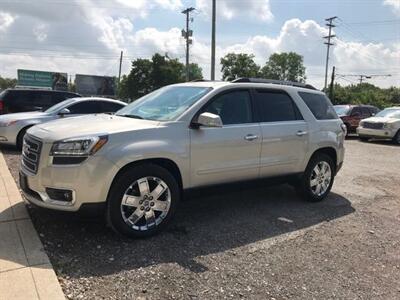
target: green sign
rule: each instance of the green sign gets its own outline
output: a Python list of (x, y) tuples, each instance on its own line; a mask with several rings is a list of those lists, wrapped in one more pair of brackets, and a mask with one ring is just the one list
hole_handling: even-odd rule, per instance
[(67, 90), (68, 85), (67, 82), (67, 73), (61, 73), (51, 72), (28, 70), (18, 69), (18, 86), (34, 87), (49, 88), (55, 90)]

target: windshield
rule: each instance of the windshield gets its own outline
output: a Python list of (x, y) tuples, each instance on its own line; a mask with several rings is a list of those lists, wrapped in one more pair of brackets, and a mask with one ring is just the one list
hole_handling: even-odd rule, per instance
[(59, 103), (49, 108), (44, 112), (49, 114), (58, 112), (60, 109), (76, 101), (76, 99), (72, 98), (67, 100), (66, 100)]
[(343, 115), (341, 116), (346, 115), (348, 114), (350, 110), (350, 106), (346, 105), (335, 105), (334, 108), (338, 116)]
[(117, 112), (116, 115), (142, 119), (165, 121), (173, 120), (180, 116), (184, 112), (192, 105), (210, 91), (210, 87), (177, 86), (176, 86), (167, 86), (140, 98)]
[(397, 109), (393, 108), (391, 109), (385, 109), (376, 114), (375, 117), (382, 117), (391, 118), (400, 119), (400, 109)]

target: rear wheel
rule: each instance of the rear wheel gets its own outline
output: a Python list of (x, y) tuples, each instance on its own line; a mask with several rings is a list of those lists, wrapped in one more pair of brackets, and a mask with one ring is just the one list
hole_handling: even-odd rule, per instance
[(335, 171), (335, 166), (333, 161), (331, 157), (323, 153), (317, 153), (311, 158), (307, 167), (301, 179), (297, 186), (297, 191), (302, 197), (304, 199), (311, 202), (317, 202), (323, 200), (329, 193), (332, 187), (334, 181)]
[(107, 218), (111, 226), (116, 232), (130, 237), (137, 238), (150, 236), (160, 231), (170, 222), (180, 198), (180, 192), (178, 184), (172, 174), (162, 167), (152, 164), (147, 164), (134, 167), (120, 174), (111, 188), (108, 201)]

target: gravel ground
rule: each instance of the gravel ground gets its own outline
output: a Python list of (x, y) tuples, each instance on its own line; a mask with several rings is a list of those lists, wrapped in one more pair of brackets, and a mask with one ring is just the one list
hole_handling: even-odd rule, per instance
[[(385, 142), (363, 143), (353, 139), (346, 142), (346, 154), (345, 165), (337, 177), (332, 193), (325, 201), (315, 204), (302, 202), (288, 185), (269, 187), (250, 185), (216, 189), (190, 196), (181, 204), (173, 225), (166, 231), (157, 236), (143, 240), (128, 240), (117, 236), (107, 228), (101, 220), (89, 220), (70, 215), (55, 214), (33, 208), (29, 209), (32, 219), (55, 269), (64, 292), (68, 299), (214, 299), (235, 298), (270, 299), (326, 299), (330, 298), (353, 299), (400, 299), (400, 147)], [(6, 160), (15, 177), (19, 161), (18, 153), (9, 149), (3, 149)]]

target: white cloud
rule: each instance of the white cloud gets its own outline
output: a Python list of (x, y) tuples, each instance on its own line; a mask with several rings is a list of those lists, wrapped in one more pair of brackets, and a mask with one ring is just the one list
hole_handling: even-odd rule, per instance
[[(174, 27), (164, 30), (153, 28), (136, 29), (135, 22), (138, 18), (144, 18), (153, 9), (160, 10), (160, 8), (174, 11), (183, 7), (180, 0), (156, 0), (152, 1), (138, 0), (110, 0), (107, 4), (95, 5), (94, 0), (77, 0), (71, 5), (51, 4), (44, 6), (39, 5), (39, 1), (22, 5), (10, 2), (2, 3), (0, 15), (0, 67), (0, 75), (16, 77), (16, 69), (21, 68), (60, 71), (71, 74), (84, 73), (103, 75), (116, 75), (118, 71), (119, 50), (124, 50), (123, 73), (128, 73), (130, 68), (130, 60), (139, 57), (150, 58), (155, 52), (166, 53), (172, 58), (179, 58), (183, 63), (185, 54), (184, 42), (181, 36), (181, 28)], [(257, 63), (263, 65), (272, 53), (294, 51), (303, 55), (309, 81), (321, 89), (323, 83), (326, 48), (322, 38), (328, 31), (313, 20), (292, 19), (285, 22), (277, 35), (272, 36), (262, 35), (250, 36), (245, 42), (222, 45), (217, 42), (217, 79), (220, 75), (219, 58), (230, 52), (254, 54)], [(400, 63), (400, 44), (356, 43), (335, 39), (331, 54), (331, 66), (335, 65), (340, 73), (392, 73), (397, 75), (384, 79), (377, 79), (372, 82), (384, 86), (399, 84), (400, 69), (394, 70)], [(191, 48), (191, 61), (197, 63), (202, 67), (205, 78), (209, 78), (210, 70), (210, 47), (208, 38), (204, 41), (195, 34)], [(251, 11), (237, 4), (245, 1), (233, 1), (225, 18), (237, 18), (241, 13), (249, 15)], [(268, 1), (248, 1), (248, 6), (256, 5), (259, 12), (264, 7), (270, 14)], [(198, 5), (208, 5), (211, 1), (196, 0)], [(217, 5), (228, 5), (228, 0), (220, 0)], [(268, 19), (268, 13), (264, 13), (264, 18)]]
[(13, 23), (15, 19), (11, 14), (0, 11), (0, 31), (4, 31)]
[(393, 12), (397, 15), (400, 16), (400, 0), (384, 0), (383, 3), (384, 5), (389, 6), (391, 7)]
[[(229, 20), (241, 16), (246, 16), (246, 18), (254, 18), (257, 20), (268, 21), (272, 21), (274, 17), (270, 9), (269, 0), (249, 0), (243, 1), (221, 0), (217, 0), (217, 15)], [(197, 9), (203, 12), (208, 16), (211, 16), (212, 6), (212, 0), (196, 0), (196, 5)]]

